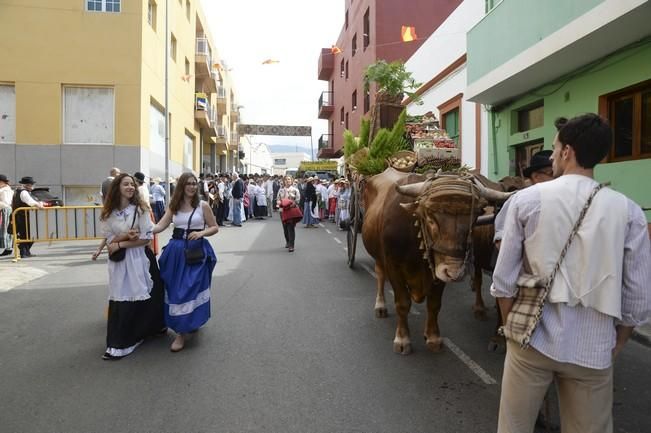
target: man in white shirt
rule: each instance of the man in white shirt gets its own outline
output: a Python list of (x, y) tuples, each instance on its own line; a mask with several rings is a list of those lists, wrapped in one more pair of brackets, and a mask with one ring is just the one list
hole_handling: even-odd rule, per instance
[[(30, 207), (36, 207), (42, 210), (45, 206), (43, 203), (37, 200), (32, 196), (31, 192), (35, 183), (32, 177), (27, 176), (20, 179), (21, 186), (17, 188), (14, 194), (12, 204), (12, 211), (15, 212), (17, 208)], [(31, 238), (30, 230), (28, 222), (29, 216), (29, 212), (21, 211), (16, 217), (15, 221), (16, 225), (16, 232), (18, 239), (27, 239)], [(19, 243), (20, 253), (22, 257), (32, 257), (31, 250), (33, 242)]]
[[(623, 195), (608, 188), (602, 188), (596, 195), (563, 261), (547, 297), (539, 323), (531, 337), (529, 349), (522, 349), (515, 341), (507, 341), (498, 427), (498, 433), (532, 433), (537, 413), (549, 385), (556, 380), (561, 410), (561, 431), (612, 433), (613, 361), (631, 335), (634, 327), (643, 323), (651, 312), (651, 291), (649, 287), (651, 263), (651, 248), (645, 215), (638, 205)], [(588, 198), (598, 184), (594, 179), (594, 166), (608, 155), (612, 144), (612, 130), (597, 114), (586, 114), (569, 120), (557, 133), (551, 158), (554, 180), (529, 187), (515, 194), (507, 213), (500, 252), (494, 273), (491, 294), (497, 298), (505, 324), (518, 292), (516, 283), (526, 261), (531, 272), (542, 278), (549, 277)]]
[(140, 195), (141, 202), (151, 213), (150, 196), (149, 188), (145, 181), (145, 175), (141, 172), (135, 172), (133, 176), (138, 186), (138, 190)]
[(267, 211), (267, 216), (272, 217), (273, 213), (273, 203), (275, 202), (274, 197), (274, 186), (273, 179), (269, 177), (269, 175), (264, 174), (264, 182), (263, 186), (265, 190), (266, 197)]
[(12, 204), (14, 192), (9, 185), (9, 181), (7, 176), (3, 174), (0, 174), (0, 252), (1, 250), (0, 256), (6, 256), (12, 254), (13, 250), (13, 241), (12, 234), (8, 232), (12, 209)]
[(165, 210), (165, 200), (166, 196), (165, 189), (160, 185), (161, 179), (157, 177), (154, 179), (154, 183), (151, 188), (151, 193), (153, 204), (153, 210), (156, 223), (163, 217)]
[(100, 189), (100, 195), (102, 199), (102, 203), (108, 196), (109, 189), (115, 177), (119, 176), (121, 172), (119, 168), (115, 167), (110, 170), (110, 174), (102, 183)]

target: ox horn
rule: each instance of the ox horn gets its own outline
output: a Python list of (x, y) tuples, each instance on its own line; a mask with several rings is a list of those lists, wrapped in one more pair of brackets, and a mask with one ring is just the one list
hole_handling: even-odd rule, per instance
[(489, 201), (494, 202), (503, 202), (509, 199), (515, 192), (510, 192), (508, 193), (487, 188), (479, 181), (473, 177), (473, 182), (477, 187), (479, 191), (479, 195)]
[(430, 183), (426, 181), (405, 185), (396, 185), (396, 191), (401, 194), (416, 198), (420, 196), (425, 190), (428, 183)]

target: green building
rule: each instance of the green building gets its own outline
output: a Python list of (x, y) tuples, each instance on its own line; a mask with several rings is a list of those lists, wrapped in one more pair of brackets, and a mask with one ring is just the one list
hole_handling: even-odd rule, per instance
[[(628, 196), (644, 207), (651, 207), (651, 0), (548, 0), (488, 0), (486, 16), (468, 34), (468, 84), (466, 96), (469, 100), (483, 104), (490, 110), (488, 132), (489, 176), (496, 179), (509, 175), (518, 175), (527, 165), (530, 155), (543, 148), (551, 150), (555, 133), (554, 120), (559, 117), (570, 117), (587, 112), (596, 112), (608, 119), (614, 130), (614, 145), (611, 154), (595, 171), (598, 181), (612, 181), (612, 187)], [(646, 212), (647, 219), (651, 221), (651, 212)]]

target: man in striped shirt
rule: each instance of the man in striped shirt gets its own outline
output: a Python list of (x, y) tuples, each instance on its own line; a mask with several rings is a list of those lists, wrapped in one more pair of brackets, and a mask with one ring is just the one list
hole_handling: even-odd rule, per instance
[[(651, 312), (651, 291), (650, 287), (651, 249), (646, 219), (640, 207), (621, 194), (604, 187), (595, 197), (563, 262), (548, 296), (540, 322), (531, 339), (531, 348), (521, 349), (517, 343), (508, 340), (502, 385), (498, 432), (532, 433), (537, 413), (547, 389), (554, 379), (558, 385), (562, 432), (612, 432), (613, 360), (630, 337), (634, 327), (643, 323)], [(505, 323), (517, 292), (516, 282), (525, 261), (532, 272), (542, 278), (550, 275), (584, 204), (597, 183), (594, 179), (594, 166), (608, 155), (612, 142), (612, 130), (597, 114), (586, 114), (570, 120), (555, 136), (552, 158), (554, 180), (527, 188), (514, 196), (507, 213), (501, 247), (493, 277), (492, 295), (497, 297)]]

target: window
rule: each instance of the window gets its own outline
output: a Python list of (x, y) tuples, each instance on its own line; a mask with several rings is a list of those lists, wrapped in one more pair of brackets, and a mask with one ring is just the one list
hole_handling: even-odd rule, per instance
[(345, 79), (347, 80), (349, 77), (349, 63), (347, 60), (345, 63)]
[(355, 111), (356, 111), (357, 107), (357, 90), (353, 91), (351, 100), (352, 104), (352, 110)]
[(148, 22), (154, 31), (156, 30), (157, 8), (156, 2), (153, 0), (149, 0), (148, 5)]
[(11, 85), (0, 85), (0, 143), (16, 143), (16, 109), (15, 86)]
[(170, 51), (170, 57), (175, 61), (176, 61), (177, 49), (177, 40), (173, 34), (171, 34)]
[(542, 100), (533, 105), (517, 111), (517, 127), (515, 132), (524, 132), (544, 126), (544, 106)]
[(344, 125), (345, 121), (344, 107), (343, 109), (343, 106), (340, 110), (340, 121), (341, 125)]
[(543, 150), (544, 146), (544, 141), (537, 141), (528, 143), (517, 146), (515, 150), (515, 171), (511, 174), (524, 177), (523, 170), (528, 167), (531, 160), (532, 155), (539, 152)]
[(456, 108), (442, 115), (443, 123), (443, 128), (447, 132), (449, 137), (454, 140), (458, 147), (459, 141), (460, 132), (459, 123), (459, 108)]
[(149, 130), (149, 147), (151, 152), (160, 155), (165, 155), (165, 115), (153, 102), (150, 103)]
[(186, 17), (189, 22), (191, 21), (191, 5), (189, 0), (186, 0)]
[(340, 71), (340, 77), (343, 78), (344, 78), (345, 74), (345, 63), (344, 59), (341, 60)]
[(194, 169), (194, 137), (186, 131), (184, 138), (184, 147), (183, 162), (183, 166), (190, 169)]
[(114, 13), (120, 12), (120, 0), (86, 0), (86, 8), (88, 11), (105, 12), (116, 12)]
[(370, 44), (370, 8), (368, 8), (365, 13), (364, 15), (363, 22), (363, 49), (366, 50), (366, 49)]
[(279, 159), (274, 159), (274, 165), (286, 165), (286, 159), (284, 158), (277, 158)]
[(346, 112), (345, 117), (345, 129), (349, 129), (349, 114), (350, 113)]
[(364, 112), (366, 115), (370, 109), (370, 93), (369, 91), (365, 91), (364, 98)]
[(64, 133), (63, 139), (65, 144), (114, 144), (114, 90), (110, 88), (70, 87), (63, 87), (64, 109), (63, 113)]
[(351, 47), (352, 45), (352, 55), (353, 57), (356, 53), (357, 49), (357, 34), (354, 34), (352, 40)]
[(345, 13), (345, 29), (348, 29), (349, 19), (348, 20), (349, 13), (348, 15), (348, 10), (346, 10)]
[(438, 106), (439, 113), (441, 120), (441, 125), (448, 135), (455, 143), (457, 148), (461, 148), (462, 143), (461, 116), (461, 103), (463, 95), (462, 92), (442, 104)]
[(651, 80), (650, 80), (600, 98), (600, 114), (608, 119), (613, 131), (613, 144), (609, 157), (610, 161), (651, 158)]

